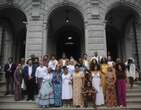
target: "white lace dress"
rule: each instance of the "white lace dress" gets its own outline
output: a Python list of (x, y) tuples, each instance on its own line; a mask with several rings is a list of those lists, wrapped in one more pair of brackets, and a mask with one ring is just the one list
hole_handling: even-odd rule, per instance
[(100, 86), (101, 81), (100, 74), (99, 72), (95, 73), (92, 73), (92, 77), (93, 77), (92, 81), (92, 85), (96, 90), (96, 105), (103, 105), (104, 103), (104, 96), (102, 86)]

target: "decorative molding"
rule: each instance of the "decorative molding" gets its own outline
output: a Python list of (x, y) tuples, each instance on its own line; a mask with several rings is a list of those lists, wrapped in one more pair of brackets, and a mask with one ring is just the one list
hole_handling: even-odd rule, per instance
[[(59, 2), (57, 2), (54, 0), (48, 0), (48, 3), (47, 4), (51, 3), (50, 4), (48, 7), (48, 10), (46, 10), (47, 14), (46, 13), (46, 18), (48, 21), (48, 18), (52, 11), (57, 8), (63, 6), (70, 6), (75, 8), (79, 11), (80, 11), (83, 18), (84, 20), (86, 16), (87, 16), (85, 11), (83, 5), (82, 6), (80, 5), (78, 0), (74, 2), (73, 0), (63, 0)], [(84, 1), (86, 0), (82, 0)]]
[(9, 5), (13, 5), (13, 0), (6, 0), (7, 4)]
[(39, 20), (40, 16), (40, 5), (41, 3), (40, 2), (42, 1), (38, 0), (32, 0), (32, 20), (37, 21), (35, 20)]
[(99, 11), (99, 0), (90, 0), (91, 14), (91, 18), (94, 19), (99, 19), (100, 16)]
[(90, 0), (90, 3), (95, 6), (96, 5), (100, 4), (99, 3), (99, 0)]
[(120, 3), (125, 3), (127, 1), (125, 0), (120, 0)]

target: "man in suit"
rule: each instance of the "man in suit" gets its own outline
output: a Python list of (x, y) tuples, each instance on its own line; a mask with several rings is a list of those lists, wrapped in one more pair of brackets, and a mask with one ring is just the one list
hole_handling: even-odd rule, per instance
[[(13, 63), (13, 59), (11, 56), (9, 59), (8, 57), (8, 62), (4, 67), (5, 74), (6, 82), (6, 91), (5, 95), (8, 95), (9, 93), (14, 94), (14, 73), (16, 68), (16, 64)], [(9, 92), (9, 86), (11, 86), (11, 90)]]
[(34, 65), (33, 66), (32, 61), (30, 58), (27, 62), (27, 65), (24, 67), (23, 72), (25, 80), (25, 82), (27, 89), (27, 96), (28, 94), (27, 100), (34, 100), (34, 96), (35, 86), (35, 73), (36, 69)]

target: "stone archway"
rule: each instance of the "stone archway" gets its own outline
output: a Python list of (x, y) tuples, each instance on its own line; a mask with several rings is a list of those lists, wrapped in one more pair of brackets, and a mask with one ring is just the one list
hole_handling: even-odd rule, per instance
[[(53, 54), (57, 55), (58, 58), (60, 58), (64, 52), (67, 56), (68, 57), (72, 56), (75, 57), (77, 60), (80, 56), (81, 52), (84, 52), (85, 50), (85, 43), (84, 38), (85, 40), (84, 33), (84, 20), (82, 15), (80, 11), (73, 7), (72, 6), (64, 5), (65, 6), (61, 6), (53, 10), (50, 14), (48, 20), (48, 28), (47, 45), (47, 53), (49, 54)], [(58, 51), (59, 50), (61, 51)]]
[(13, 7), (15, 6), (10, 6), (8, 7), (4, 7), (0, 8), (0, 43), (1, 41), (0, 46), (1, 56), (0, 63), (2, 64), (7, 62), (8, 57), (13, 57), (15, 61), (20, 61), (18, 60), (22, 57), (25, 57), (25, 50), (26, 34), (26, 27), (25, 23), (27, 20), (27, 19), (25, 15), (20, 9)]
[(138, 24), (139, 15), (137, 11), (127, 5), (123, 4), (119, 4), (111, 9), (109, 11), (106, 15), (105, 17), (106, 23), (106, 31), (107, 47), (107, 51), (110, 51), (111, 55), (114, 58), (112, 59), (116, 59), (118, 57), (122, 57), (120, 58), (126, 59), (130, 57), (133, 57), (138, 65), (139, 66), (139, 46), (137, 41), (139, 38), (138, 32), (137, 31), (139, 27), (137, 26)]

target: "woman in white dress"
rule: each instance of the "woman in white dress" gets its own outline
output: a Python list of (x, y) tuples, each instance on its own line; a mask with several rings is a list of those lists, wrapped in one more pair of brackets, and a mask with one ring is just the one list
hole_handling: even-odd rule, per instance
[(102, 81), (100, 72), (99, 67), (98, 65), (90, 65), (90, 68), (92, 76), (92, 86), (95, 88), (96, 92), (96, 102), (95, 100), (96, 104), (97, 105), (103, 105), (104, 103), (104, 96), (102, 86)]
[(134, 61), (131, 57), (129, 60), (128, 58), (127, 69), (127, 76), (129, 80), (130, 88), (132, 88), (135, 80), (136, 78), (136, 67), (134, 63)]
[(72, 98), (72, 78), (71, 74), (68, 73), (68, 70), (66, 66), (63, 67), (62, 81), (62, 98), (63, 102), (67, 103), (67, 105)]

